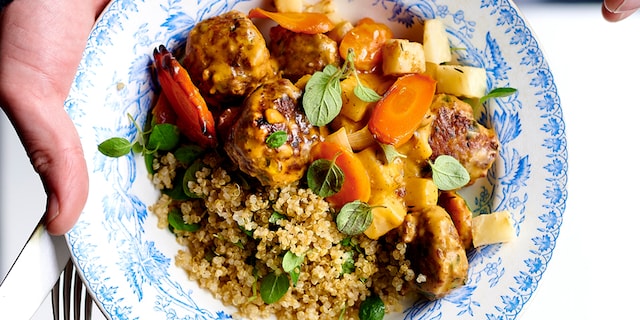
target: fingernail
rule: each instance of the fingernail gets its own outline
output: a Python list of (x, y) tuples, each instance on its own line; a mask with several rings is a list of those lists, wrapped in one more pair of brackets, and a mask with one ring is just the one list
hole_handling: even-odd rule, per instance
[(49, 194), (47, 204), (46, 219), (45, 221), (47, 225), (54, 220), (59, 214), (59, 204), (56, 195), (52, 193), (53, 194)]
[(612, 0), (608, 1), (603, 1), (605, 7), (609, 12), (613, 13), (617, 13), (624, 12), (626, 8), (623, 8), (624, 5), (626, 0)]

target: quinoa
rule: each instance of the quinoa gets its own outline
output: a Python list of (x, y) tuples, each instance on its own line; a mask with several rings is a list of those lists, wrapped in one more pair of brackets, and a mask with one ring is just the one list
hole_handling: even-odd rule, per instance
[[(405, 255), (406, 243), (388, 243), (384, 240), (373, 240), (363, 235), (348, 237), (337, 230), (334, 211), (326, 201), (298, 183), (280, 188), (262, 186), (242, 176), (233, 165), (229, 165), (215, 153), (203, 155), (201, 161), (207, 165), (195, 174), (195, 180), (188, 184), (189, 191), (199, 197), (182, 200), (173, 199), (165, 193), (149, 208), (158, 218), (158, 228), (170, 229), (175, 234), (177, 242), (185, 247), (175, 255), (176, 265), (185, 270), (190, 280), (195, 281), (224, 304), (238, 308), (234, 318), (264, 318), (274, 315), (280, 319), (358, 319), (359, 304), (373, 293), (379, 295), (385, 303), (386, 312), (401, 310), (408, 283), (414, 280), (415, 276)], [(277, 302), (268, 304), (263, 301), (259, 292), (261, 279), (271, 272), (284, 273), (282, 266), (283, 255), (288, 251), (304, 258), (299, 270), (299, 278)], [(152, 181), (157, 188), (166, 191), (176, 185), (177, 170), (184, 170), (171, 152), (154, 158)], [(177, 209), (186, 224), (199, 224), (199, 229), (192, 232), (170, 228), (168, 214)]]

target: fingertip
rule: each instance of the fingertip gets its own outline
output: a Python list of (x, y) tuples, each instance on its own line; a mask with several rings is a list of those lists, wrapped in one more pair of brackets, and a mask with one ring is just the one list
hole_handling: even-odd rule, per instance
[(635, 10), (616, 12), (611, 11), (603, 1), (603, 3), (601, 7), (602, 15), (605, 20), (609, 22), (617, 22), (623, 20), (633, 14), (637, 10)]
[[(79, 218), (84, 208), (88, 195), (88, 176), (85, 163), (83, 158), (78, 158), (70, 161), (73, 165), (67, 166), (67, 170), (61, 183), (59, 177), (47, 177), (44, 179), (48, 195), (46, 213), (46, 223), (48, 232), (53, 235), (62, 235), (71, 230)], [(49, 180), (56, 180), (55, 182)]]

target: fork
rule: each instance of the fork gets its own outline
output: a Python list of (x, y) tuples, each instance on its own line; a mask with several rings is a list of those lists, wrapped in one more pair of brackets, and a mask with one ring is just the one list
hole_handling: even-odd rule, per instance
[[(74, 320), (90, 320), (93, 306), (93, 301), (88, 291), (84, 286), (82, 280), (71, 259), (67, 263), (60, 277), (54, 286), (51, 293), (53, 316), (53, 320), (70, 320), (72, 315)], [(62, 293), (62, 301), (59, 300)], [(63, 304), (61, 311), (61, 303)], [(62, 319), (61, 317), (62, 310)]]

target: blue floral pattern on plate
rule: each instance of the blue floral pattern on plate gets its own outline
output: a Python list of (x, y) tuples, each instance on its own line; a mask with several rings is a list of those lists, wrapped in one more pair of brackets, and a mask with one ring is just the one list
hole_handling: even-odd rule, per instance
[[(150, 71), (152, 49), (162, 43), (171, 49), (183, 44), (190, 29), (200, 20), (234, 9), (246, 11), (261, 1), (238, 0), (215, 1), (195, 0), (115, 0), (108, 6), (94, 28), (65, 107), (81, 134), (91, 178), (89, 199), (77, 225), (66, 236), (73, 257), (101, 310), (111, 319), (230, 319), (234, 310), (220, 304), (175, 266), (173, 258), (179, 247), (172, 235), (157, 228), (155, 217), (149, 215), (147, 208), (159, 196), (149, 181), (142, 158), (132, 155), (116, 159), (104, 157), (97, 150), (97, 144), (110, 137), (119, 136), (134, 139), (137, 131), (126, 115), (142, 124), (149, 109), (155, 90)], [(514, 5), (509, 0), (428, 0), (422, 1), (396, 0), (336, 1), (342, 16), (353, 21), (368, 16), (389, 24), (397, 35), (411, 37), (424, 18), (439, 18), (445, 22), (452, 47), (465, 48), (454, 52), (460, 63), (486, 68), (490, 87), (516, 87), (519, 93), (510, 97), (492, 100), (479, 116), (481, 121), (496, 129), (501, 142), (500, 157), (487, 179), (472, 186), (464, 194), (476, 213), (509, 209), (516, 224), (518, 239), (510, 243), (482, 247), (471, 252), (468, 284), (435, 302), (419, 301), (389, 318), (420, 319), (464, 318), (515, 319), (534, 292), (551, 257), (562, 220), (566, 200), (567, 158), (565, 132), (560, 103), (552, 75), (536, 39)]]

